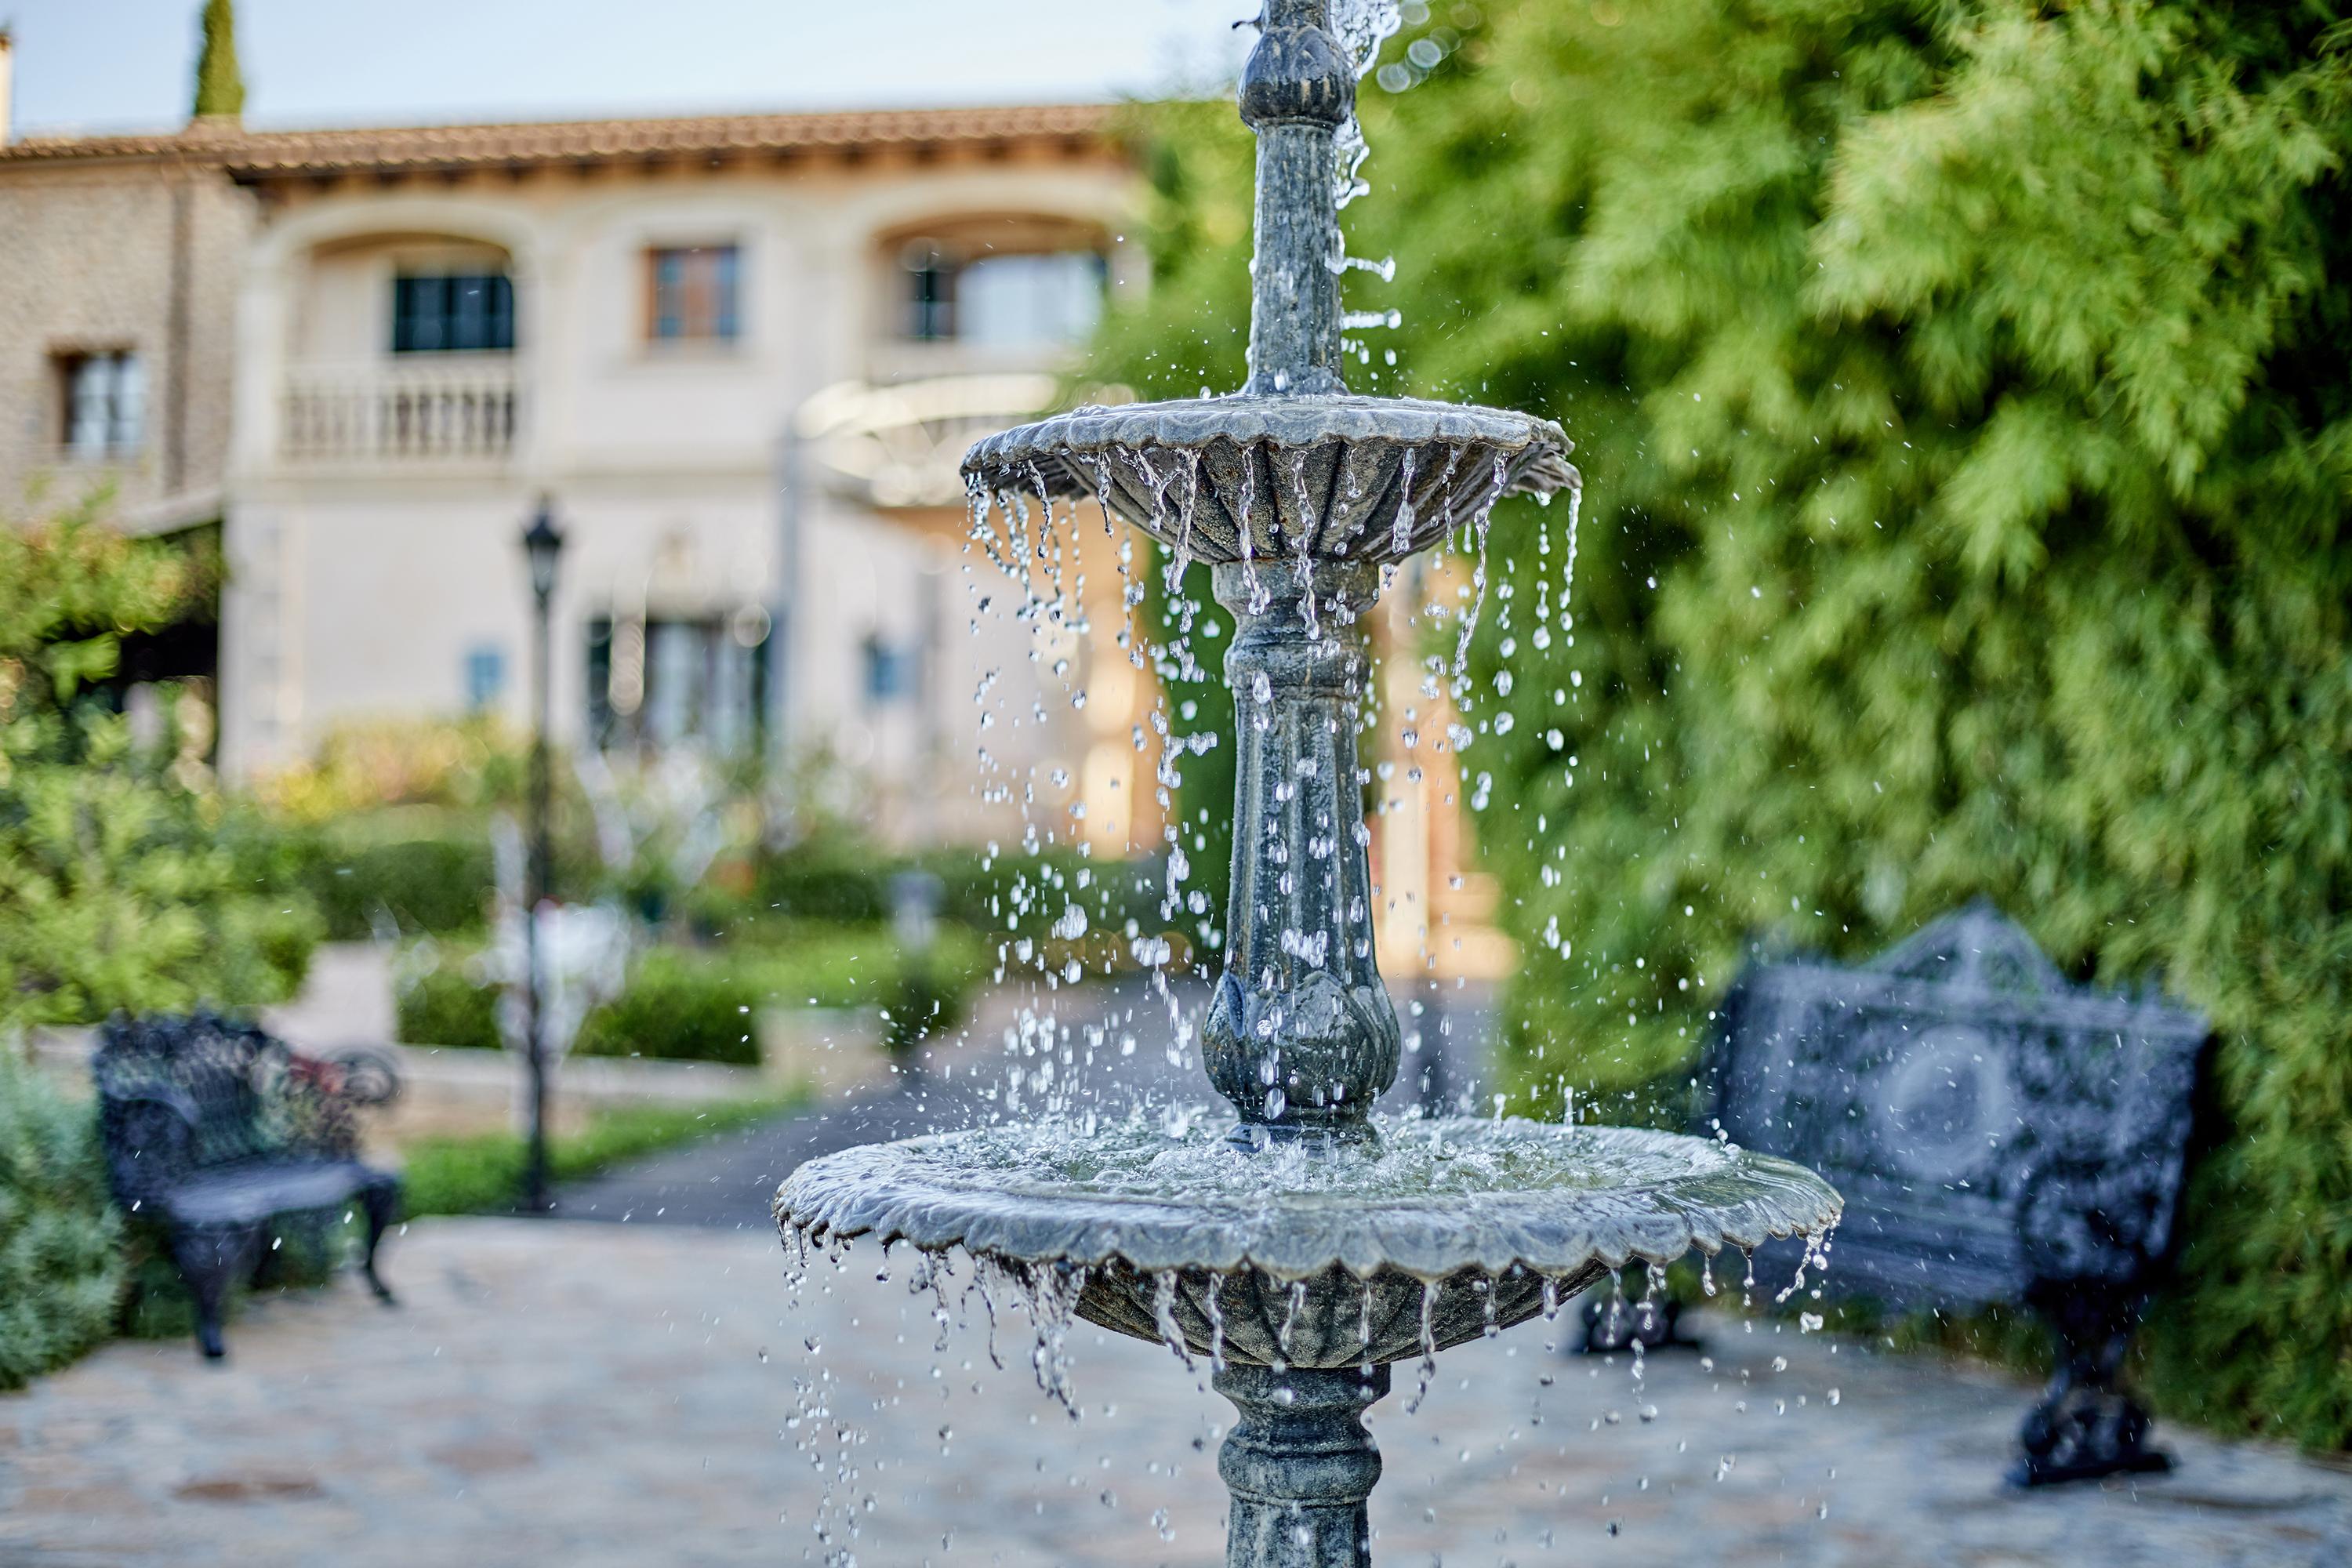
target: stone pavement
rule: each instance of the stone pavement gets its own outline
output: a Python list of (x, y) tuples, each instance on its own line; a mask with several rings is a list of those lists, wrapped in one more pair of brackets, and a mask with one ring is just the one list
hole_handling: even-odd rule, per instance
[[(206, 1367), (184, 1343), (118, 1343), (20, 1394), (0, 1395), (0, 1566), (20, 1568), (331, 1564), (365, 1568), (647, 1568), (814, 1561), (826, 1473), (853, 1471), (829, 1519), (867, 1566), (1220, 1563), (1223, 1496), (1213, 1460), (1229, 1409), (1162, 1350), (1082, 1329), (1071, 1343), (1084, 1417), (1075, 1423), (1034, 1390), (1017, 1316), (998, 1335), (1009, 1371), (991, 1367), (982, 1326), (957, 1328), (936, 1352), (929, 1295), (909, 1296), (903, 1256), (881, 1282), (871, 1247), (790, 1293), (773, 1239), (719, 1228), (478, 1219), (418, 1222), (388, 1247), (387, 1269), (405, 1305), (380, 1310), (352, 1283), (259, 1302), (231, 1328), (231, 1360)], [(1727, 1563), (1853, 1568), (2336, 1568), (2352, 1560), (2352, 1476), (2271, 1448), (2162, 1431), (2183, 1464), (2172, 1477), (2019, 1496), (1996, 1480), (2028, 1390), (1979, 1371), (1715, 1317), (1703, 1322), (1713, 1364), (1685, 1352), (1654, 1357), (1637, 1388), (1628, 1368), (1546, 1353), (1540, 1323), (1449, 1353), (1422, 1410), (1405, 1413), (1411, 1371), (1370, 1417), (1389, 1468), (1372, 1508), (1383, 1566)], [(838, 1418), (863, 1432), (845, 1447), (830, 1436)]]

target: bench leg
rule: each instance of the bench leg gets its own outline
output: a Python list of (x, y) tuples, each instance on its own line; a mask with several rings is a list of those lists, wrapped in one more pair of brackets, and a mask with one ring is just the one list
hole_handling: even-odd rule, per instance
[(379, 1301), (386, 1305), (396, 1305), (396, 1300), (377, 1272), (376, 1259), (379, 1244), (386, 1229), (397, 1218), (400, 1197), (398, 1187), (389, 1183), (369, 1186), (361, 1194), (366, 1216), (367, 1228), (362, 1262), (362, 1272), (371, 1289)]
[[(1646, 1262), (1630, 1265), (1609, 1293), (1591, 1291), (1578, 1309), (1584, 1331), (1571, 1350), (1577, 1354), (1609, 1355), (1629, 1352), (1637, 1343), (1645, 1353), (1674, 1348), (1702, 1349), (1701, 1342), (1681, 1331), (1681, 1305), (1664, 1290), (1664, 1269), (1655, 1269)], [(1627, 1278), (1637, 1267), (1641, 1271), (1639, 1293), (1628, 1300)]]
[(2053, 1334), (2058, 1364), (2053, 1378), (2021, 1427), (2019, 1458), (2006, 1478), (2011, 1485), (2027, 1488), (2123, 1474), (2163, 1471), (2171, 1468), (2170, 1457), (2148, 1445), (2151, 1417), (2121, 1384), (2123, 1364), (2137, 1311), (2137, 1297), (2084, 1280), (2061, 1288), (2039, 1281), (2028, 1298)]
[(196, 1341), (205, 1358), (217, 1361), (226, 1355), (221, 1316), (230, 1286), (242, 1277), (249, 1277), (258, 1256), (259, 1228), (245, 1227), (176, 1230), (169, 1240), (173, 1259), (194, 1299), (196, 1313)]

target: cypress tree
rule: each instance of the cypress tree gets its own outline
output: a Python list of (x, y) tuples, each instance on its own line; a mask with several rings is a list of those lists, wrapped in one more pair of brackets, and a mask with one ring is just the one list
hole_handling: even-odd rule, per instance
[(234, 120), (240, 117), (245, 100), (245, 88), (236, 55), (233, 0), (206, 0), (201, 17), (202, 43), (195, 72), (193, 114), (198, 118), (221, 117)]

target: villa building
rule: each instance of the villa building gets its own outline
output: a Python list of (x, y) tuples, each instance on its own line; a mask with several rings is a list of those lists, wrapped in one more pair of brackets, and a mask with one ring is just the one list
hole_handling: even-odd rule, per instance
[(1079, 710), (1038, 688), (1089, 679), (1087, 649), (1030, 657), (1044, 631), (972, 614), (977, 578), (954, 462), (968, 437), (1046, 407), (1108, 300), (1141, 283), (1117, 230), (1135, 186), (1096, 106), (293, 132), (197, 123), (179, 134), (25, 141), (0, 149), (0, 395), (14, 411), (0, 486), (113, 484), (125, 519), (158, 530), (218, 519), (228, 571), (219, 621), (220, 764), (236, 775), (282, 764), (351, 718), (492, 709), (524, 719), (527, 591), (516, 534), (541, 495), (569, 534), (556, 600), (553, 710), (559, 739), (614, 747), (821, 747), (870, 786), (886, 823), (986, 816), (942, 751), (969, 752), (980, 678), (1000, 669), (1000, 768), (1070, 778), (1107, 847), (1156, 842), (1149, 770), (1130, 733), (1147, 690)]
[[(215, 679), (220, 771), (245, 778), (302, 757), (341, 721), (488, 710), (528, 721), (530, 595), (518, 535), (542, 496), (568, 535), (553, 605), (552, 726), (559, 743), (647, 753), (684, 744), (829, 759), (889, 837), (975, 838), (1057, 824), (1109, 854), (1160, 848), (1153, 679), (1119, 647), (1121, 569), (1099, 532), (1082, 530), (1066, 576), (1085, 591), (1065, 617), (980, 613), (1009, 587), (969, 542), (957, 461), (969, 441), (1066, 399), (1085, 337), (1148, 281), (1124, 226), (1141, 193), (1102, 106), (1059, 106), (301, 132), (201, 120), (176, 132), (0, 142), (0, 496), (12, 510), (110, 486), (119, 520), (151, 532), (217, 527), (226, 569), (215, 633), (184, 638), (173, 673)], [(1391, 973), (1491, 973), (1509, 960), (1483, 918), (1492, 892), (1461, 872), (1463, 818), (1452, 759), (1389, 736), (1375, 850)], [(984, 709), (986, 777), (972, 765)]]

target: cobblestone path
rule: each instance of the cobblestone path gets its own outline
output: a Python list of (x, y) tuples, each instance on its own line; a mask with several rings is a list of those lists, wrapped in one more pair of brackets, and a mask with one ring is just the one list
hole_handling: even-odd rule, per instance
[[(332, 1564), (362, 1568), (662, 1568), (821, 1561), (816, 1534), (827, 1472), (851, 1469), (831, 1523), (868, 1565), (1214, 1564), (1223, 1561), (1215, 1447), (1230, 1411), (1163, 1351), (1084, 1329), (1072, 1341), (1083, 1417), (1076, 1422), (1035, 1391), (1017, 1317), (998, 1336), (1009, 1371), (992, 1369), (980, 1327), (959, 1329), (936, 1353), (930, 1297), (875, 1278), (878, 1256), (865, 1248), (789, 1300), (774, 1241), (722, 1228), (477, 1219), (421, 1222), (388, 1246), (387, 1268), (404, 1306), (379, 1310), (354, 1284), (260, 1302), (232, 1328), (230, 1362), (207, 1367), (184, 1343), (119, 1343), (0, 1404), (0, 1565), (12, 1568)], [(2338, 1568), (2352, 1558), (2352, 1476), (2269, 1448), (2164, 1430), (2182, 1466), (2174, 1477), (2028, 1495), (2005, 1492), (1996, 1479), (2027, 1390), (1927, 1356), (1889, 1356), (1718, 1316), (1702, 1323), (1712, 1363), (1683, 1352), (1654, 1358), (1639, 1387), (1626, 1367), (1546, 1353), (1541, 1324), (1449, 1353), (1422, 1410), (1403, 1412), (1411, 1378), (1371, 1417), (1389, 1470), (1373, 1504), (1381, 1567), (1726, 1563), (1864, 1568)], [(829, 1436), (836, 1417), (864, 1433), (845, 1449)]]

